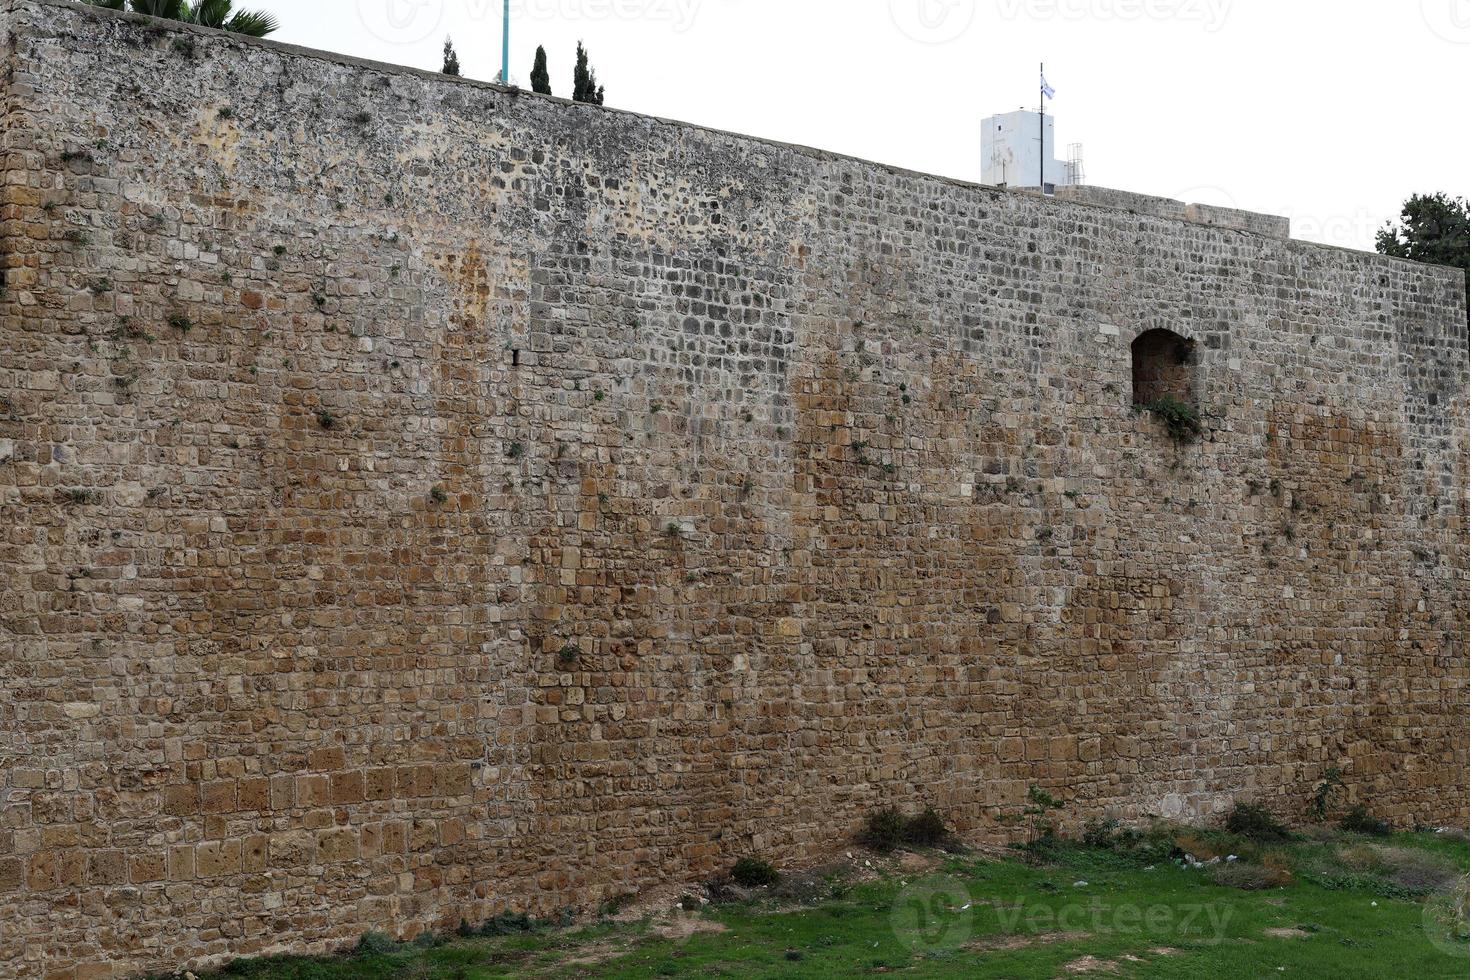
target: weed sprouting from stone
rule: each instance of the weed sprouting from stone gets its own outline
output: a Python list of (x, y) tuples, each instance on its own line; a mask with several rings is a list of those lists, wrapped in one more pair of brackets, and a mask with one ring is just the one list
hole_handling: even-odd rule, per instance
[(1319, 823), (1326, 820), (1330, 806), (1332, 796), (1338, 790), (1344, 788), (1341, 769), (1335, 767), (1329, 767), (1324, 773), (1314, 792), (1311, 807), (1312, 814)]
[(1163, 422), (1171, 438), (1177, 443), (1187, 443), (1203, 433), (1203, 421), (1198, 409), (1171, 395), (1165, 395), (1142, 406), (1146, 410)]

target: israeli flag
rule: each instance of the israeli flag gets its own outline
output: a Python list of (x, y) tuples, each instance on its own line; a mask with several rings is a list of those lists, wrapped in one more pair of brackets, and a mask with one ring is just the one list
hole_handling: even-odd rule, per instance
[(1042, 94), (1049, 100), (1054, 100), (1056, 93), (1054, 88), (1050, 86), (1043, 73), (1041, 80)]

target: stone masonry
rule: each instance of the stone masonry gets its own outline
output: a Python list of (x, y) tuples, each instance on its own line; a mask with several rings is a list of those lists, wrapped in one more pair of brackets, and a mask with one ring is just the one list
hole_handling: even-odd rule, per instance
[[(1328, 766), (1343, 769), (1351, 795), (1397, 823), (1468, 823), (1470, 366), (1463, 278), (1455, 271), (1291, 241), (1274, 219), (1089, 198), (1050, 201), (646, 117), (45, 0), (3, 0), (0, 361), (0, 977), (94, 978), (345, 945), (369, 927), (407, 936), (512, 909), (544, 914), (711, 872), (750, 852), (793, 863), (844, 844), (874, 807), (935, 805), (969, 838), (999, 835), (1034, 784), (1069, 802), (1066, 817), (1213, 819), (1236, 798), (1299, 814)], [(1180, 445), (1132, 401), (1132, 341), (1157, 328), (1175, 332), (1206, 432)]]

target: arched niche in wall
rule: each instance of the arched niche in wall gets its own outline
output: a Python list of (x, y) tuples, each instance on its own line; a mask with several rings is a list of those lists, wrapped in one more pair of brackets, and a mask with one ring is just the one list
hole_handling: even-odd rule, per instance
[(1189, 405), (1195, 404), (1196, 356), (1196, 342), (1172, 331), (1160, 328), (1144, 332), (1132, 343), (1133, 404), (1146, 407), (1168, 397)]

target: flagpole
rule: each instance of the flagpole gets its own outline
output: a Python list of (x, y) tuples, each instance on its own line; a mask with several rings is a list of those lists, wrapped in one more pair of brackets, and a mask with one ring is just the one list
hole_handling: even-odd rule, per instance
[(1039, 189), (1041, 196), (1045, 196), (1045, 92), (1044, 62), (1040, 67), (1040, 87), (1039, 106), (1040, 110), (1039, 123), (1039, 139), (1040, 147), (1039, 162), (1040, 174)]
[(510, 29), (510, 19), (509, 0), (505, 0), (504, 5), (502, 65), (501, 84), (505, 86), (510, 86), (509, 67), (509, 55), (510, 45), (509, 41)]

